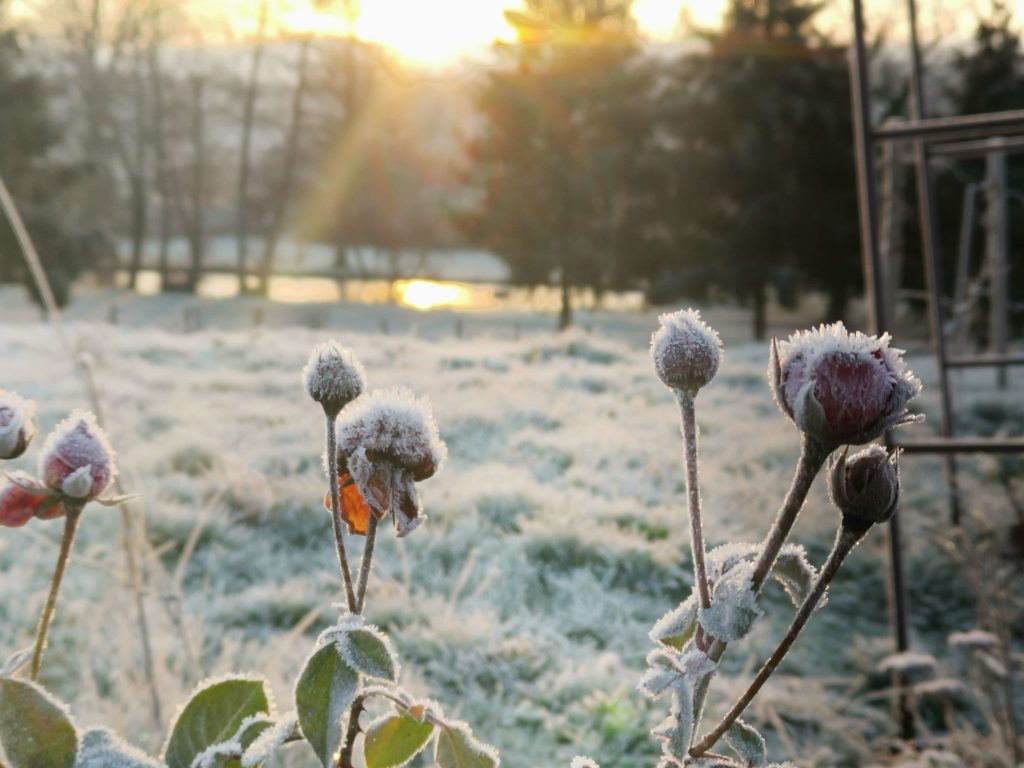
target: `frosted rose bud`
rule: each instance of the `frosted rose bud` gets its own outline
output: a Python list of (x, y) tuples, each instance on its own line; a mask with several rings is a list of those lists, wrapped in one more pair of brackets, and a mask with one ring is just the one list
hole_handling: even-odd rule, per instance
[(358, 397), (364, 391), (366, 378), (363, 367), (351, 351), (343, 347), (333, 339), (315, 347), (302, 373), (306, 391), (314, 401), (319, 402), (328, 416), (334, 417), (350, 402)]
[(34, 517), (41, 504), (46, 500), (46, 495), (33, 493), (22, 486), (34, 485), (33, 479), (24, 472), (12, 473), (10, 479), (3, 480), (0, 486), (0, 526), (11, 527), (20, 527)]
[(860, 532), (865, 531), (873, 525), (888, 522), (895, 513), (899, 501), (900, 489), (897, 452), (888, 453), (879, 446), (873, 445), (848, 458), (846, 448), (833, 463), (829, 475), (829, 492), (832, 500), (842, 513), (844, 527)]
[(406, 389), (370, 392), (347, 410), (338, 425), (338, 466), (346, 468), (365, 502), (379, 520), (390, 511), (395, 515), (396, 528), (400, 537), (412, 531), (425, 519), (415, 482), (429, 478), (438, 470), (446, 457), (446, 448), (440, 437), (428, 403), (425, 399), (417, 399)]
[(76, 410), (57, 426), (47, 439), (43, 447), (39, 467), (39, 477), (46, 486), (69, 497), (86, 501), (94, 499), (106, 489), (116, 474), (114, 453), (103, 430), (97, 424), (93, 414)]
[(721, 358), (721, 341), (716, 331), (702, 321), (697, 310), (687, 309), (659, 316), (660, 327), (651, 337), (651, 353), (657, 374), (666, 386), (693, 395), (713, 378), (717, 372)]
[(0, 460), (9, 460), (19, 457), (25, 452), (35, 433), (34, 417), (35, 413), (35, 404), (31, 401), (25, 399), (10, 391), (0, 390)]
[(848, 332), (841, 322), (793, 334), (788, 341), (777, 344), (773, 341), (769, 373), (778, 405), (804, 434), (829, 448), (844, 444), (862, 444), (872, 441), (889, 428), (924, 419), (907, 412), (907, 403), (920, 392), (921, 384), (905, 366), (901, 350), (889, 347), (889, 334), (878, 337)]

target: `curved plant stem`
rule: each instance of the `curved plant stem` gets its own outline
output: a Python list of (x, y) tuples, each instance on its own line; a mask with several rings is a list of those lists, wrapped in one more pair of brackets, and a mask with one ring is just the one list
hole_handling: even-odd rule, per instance
[(365, 601), (367, 587), (374, 551), (375, 542), (378, 524), (378, 519), (372, 513), (370, 516), (362, 560), (361, 564), (356, 596), (356, 613), (362, 613)]
[(699, 757), (715, 744), (745, 710), (791, 649), (845, 558), (854, 548), (866, 531), (854, 531), (842, 526), (837, 534), (836, 540), (814, 584), (802, 603), (789, 628), (775, 650), (766, 661), (753, 680), (722, 720), (691, 749), (689, 755)]
[(354, 613), (358, 612), (355, 593), (353, 588), (351, 572), (348, 561), (344, 542), (343, 525), (341, 513), (339, 481), (337, 463), (336, 428), (336, 416), (328, 415), (326, 419), (326, 446), (330, 493), (333, 528), (340, 570), (346, 593), (347, 604), (350, 612)]
[(698, 438), (695, 414), (695, 399), (693, 395), (676, 389), (676, 395), (680, 406), (684, 447), (684, 461), (686, 469), (688, 498), (688, 508), (690, 521), (692, 554), (697, 592), (701, 609), (708, 609), (711, 604), (710, 591), (706, 569), (698, 469)]
[(73, 544), (82, 510), (82, 505), (68, 506), (66, 511), (64, 532), (57, 561), (51, 581), (50, 590), (39, 621), (37, 629), (33, 656), (31, 664), (31, 681), (37, 681), (46, 644), (47, 637), (54, 615), (60, 587)]
[[(760, 591), (772, 567), (796, 520), (814, 480), (832, 450), (801, 435), (801, 451), (790, 487), (761, 549), (751, 580), (751, 587), (755, 595)], [(695, 724), (700, 722), (711, 678), (710, 674), (702, 679), (695, 692), (694, 703)], [(716, 662), (720, 660), (727, 647), (727, 642), (716, 639), (708, 651), (709, 657)]]

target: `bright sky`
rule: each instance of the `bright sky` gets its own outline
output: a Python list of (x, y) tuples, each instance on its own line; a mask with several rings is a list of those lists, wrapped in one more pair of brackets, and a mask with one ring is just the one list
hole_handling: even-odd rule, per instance
[[(503, 10), (523, 6), (523, 0), (357, 0), (361, 12), (354, 29), (359, 37), (382, 44), (409, 62), (424, 64), (444, 64), (486, 48), (495, 38), (512, 39), (514, 34), (504, 19)], [(645, 38), (657, 41), (670, 39), (677, 30), (681, 16), (695, 27), (717, 27), (728, 0), (633, 0), (633, 13)], [(329, 36), (349, 33), (340, 0), (269, 0), (273, 15), (271, 31), (312, 32)], [(254, 32), (259, 0), (182, 0), (182, 8), (209, 41), (221, 34), (232, 38)], [(944, 40), (956, 35), (969, 36), (976, 25), (977, 11), (989, 8), (989, 0), (918, 0), (921, 35), (926, 40)], [(889, 43), (900, 40), (905, 28), (905, 9), (902, 0), (867, 0), (869, 23), (888, 30)], [(848, 34), (850, 0), (831, 0), (819, 18), (820, 27), (840, 40)], [(9, 5), (15, 16), (33, 16), (32, 9), (44, 8), (47, 0), (15, 0)], [(1010, 0), (1018, 30), (1024, 22), (1024, 0)]]
[[(361, 14), (356, 23), (356, 34), (364, 39), (376, 41), (394, 50), (403, 58), (422, 63), (439, 63), (457, 58), (463, 54), (486, 47), (496, 38), (512, 39), (512, 31), (504, 19), (503, 10), (522, 5), (515, 0), (361, 0)], [(663, 40), (671, 38), (685, 6), (693, 22), (703, 25), (714, 25), (720, 17), (723, 0), (635, 0), (633, 12), (644, 34), (653, 39)], [(285, 26), (301, 29), (314, 29), (326, 33), (344, 32), (345, 21), (339, 12), (318, 12), (309, 5), (296, 2), (283, 18)]]

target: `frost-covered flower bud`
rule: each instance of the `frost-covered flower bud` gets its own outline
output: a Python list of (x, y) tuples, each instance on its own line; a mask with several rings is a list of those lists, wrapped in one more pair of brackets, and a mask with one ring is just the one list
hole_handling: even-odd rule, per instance
[(116, 474), (115, 455), (103, 430), (99, 427), (93, 414), (88, 412), (76, 411), (60, 423), (48, 437), (43, 447), (39, 465), (39, 477), (48, 488), (72, 498), (88, 501), (96, 498), (106, 489)]
[(848, 332), (841, 322), (794, 334), (787, 341), (777, 345), (773, 341), (769, 374), (778, 405), (806, 436), (831, 449), (842, 444), (862, 444), (872, 441), (889, 428), (923, 419), (908, 412), (907, 403), (920, 392), (921, 384), (905, 366), (901, 350), (889, 347), (889, 334), (878, 337)]
[(421, 513), (421, 503), (414, 482), (429, 478), (440, 468), (446, 456), (446, 447), (441, 439), (428, 402), (414, 397), (410, 391), (403, 389), (370, 392), (348, 409), (338, 425), (338, 466), (347, 470), (369, 508), (379, 520), (390, 511), (394, 513), (398, 535), (403, 536), (415, 529), (425, 518)]
[(895, 513), (899, 501), (900, 489), (898, 465), (898, 452), (888, 453), (879, 446), (873, 445), (848, 458), (846, 448), (832, 464), (829, 480), (829, 491), (832, 502), (842, 511), (843, 527), (856, 531), (865, 531), (873, 525), (888, 522)]
[(657, 374), (665, 385), (693, 396), (716, 375), (722, 355), (720, 339), (716, 331), (702, 321), (697, 310), (687, 309), (659, 316), (660, 327), (651, 337), (651, 353)]
[(25, 452), (35, 433), (34, 415), (35, 411), (35, 404), (31, 401), (25, 399), (10, 391), (0, 390), (0, 460), (9, 460), (19, 457)]
[(315, 347), (302, 373), (306, 391), (314, 401), (319, 402), (328, 416), (334, 417), (350, 402), (354, 400), (364, 391), (366, 378), (363, 367), (352, 352), (335, 341), (331, 340)]
[(45, 494), (37, 494), (27, 490), (27, 486), (34, 485), (33, 479), (24, 472), (14, 473), (0, 485), (0, 526), (11, 527), (19, 527), (35, 516), (37, 511), (46, 498)]

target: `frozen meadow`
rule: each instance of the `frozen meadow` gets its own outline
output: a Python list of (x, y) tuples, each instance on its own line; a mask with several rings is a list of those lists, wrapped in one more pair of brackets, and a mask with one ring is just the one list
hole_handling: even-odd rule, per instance
[[(69, 327), (76, 344), (93, 357), (103, 410), (127, 491), (140, 495), (131, 510), (146, 517), (146, 608), (153, 630), (159, 690), (165, 711), (206, 675), (256, 669), (269, 678), (281, 701), (286, 701), (312, 638), (336, 619), (341, 599), (321, 462), (323, 415), (301, 390), (300, 370), (314, 344), (335, 337), (359, 355), (373, 388), (404, 386), (429, 397), (450, 457), (441, 473), (421, 485), (428, 522), (404, 541), (382, 528), (366, 615), (391, 635), (403, 660), (402, 683), (416, 693), (428, 692), (500, 751), (509, 768), (566, 765), (573, 754), (590, 754), (617, 768), (654, 765), (658, 749), (647, 732), (664, 714), (636, 691), (654, 622), (689, 593), (691, 581), (678, 412), (672, 395), (654, 374), (642, 333), (533, 335), (523, 338), (428, 339), (348, 331), (343, 327), (205, 331), (188, 335), (76, 322)], [(771, 740), (774, 754), (808, 765), (864, 765), (872, 742), (892, 729), (880, 691), (889, 683), (877, 664), (889, 653), (884, 536), (875, 531), (853, 555), (832, 587), (829, 608), (818, 615), (749, 715)], [(57, 618), (42, 682), (71, 703), (81, 725), (108, 725), (153, 753), (165, 734), (153, 724), (124, 558), (120, 512), (92, 506), (86, 513)], [(707, 542), (760, 540), (785, 492), (798, 451), (797, 431), (776, 409), (766, 379), (767, 345), (727, 343), (723, 369), (697, 399)], [(939, 545), (949, 519), (939, 461), (914, 457), (904, 460), (902, 516), (909, 544), (908, 570), (915, 646), (942, 656), (949, 631), (974, 627), (972, 597)], [(82, 383), (47, 326), (0, 324), (0, 384), (38, 401), (41, 433), (75, 407), (88, 407)], [(29, 645), (56, 552), (60, 523), (52, 522), (0, 530), (0, 647), (8, 652)], [(729, 655), (711, 707), (720, 710), (773, 645), (794, 611), (780, 587), (771, 585), (763, 598), (770, 618)], [(990, 379), (974, 373), (958, 402), (968, 430), (1022, 430), (1024, 405), (999, 401)], [(794, 533), (818, 564), (827, 551), (839, 519), (819, 478)], [(1005, 505), (992, 481), (995, 462), (971, 460), (963, 482), (971, 509), (994, 515)], [(910, 355), (909, 364), (925, 381), (925, 395), (914, 404), (931, 418), (936, 411), (930, 359)], [(274, 765), (315, 765), (303, 746)]]

